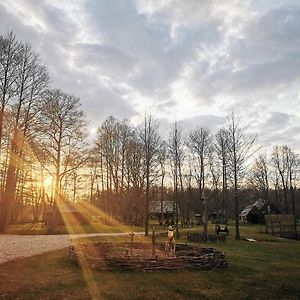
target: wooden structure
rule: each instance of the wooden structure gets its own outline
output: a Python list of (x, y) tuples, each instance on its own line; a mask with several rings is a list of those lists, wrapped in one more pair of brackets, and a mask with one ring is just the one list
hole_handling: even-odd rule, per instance
[(295, 219), (294, 215), (272, 214), (267, 214), (269, 215), (265, 215), (266, 231), (266, 233), (269, 233), (275, 236), (284, 237), (284, 238), (299, 239), (300, 237), (297, 233)]
[[(153, 257), (149, 256), (127, 256), (125, 249), (128, 249), (129, 245), (125, 244), (98, 243), (96, 244), (85, 244), (80, 247), (69, 246), (69, 258), (79, 266), (81, 266), (80, 262), (84, 262), (84, 266), (89, 265), (91, 269), (100, 270), (133, 270), (137, 271), (156, 270), (198, 269), (205, 270), (216, 268), (222, 268), (227, 266), (226, 254), (213, 248), (205, 248), (182, 244), (177, 245), (176, 257), (164, 257), (157, 256)], [(115, 256), (112, 254), (114, 251), (114, 247), (120, 249), (122, 246), (125, 255), (121, 256)], [(136, 243), (134, 246), (138, 248), (142, 247), (151, 247), (151, 245)], [(164, 245), (157, 245), (157, 248), (163, 251)]]
[[(149, 215), (150, 219), (157, 220), (158, 220), (159, 224), (161, 225), (165, 225), (169, 226), (170, 225), (172, 220), (174, 220), (174, 203), (171, 201), (164, 201), (163, 204), (163, 217), (162, 219), (161, 210), (161, 202), (159, 201), (150, 201), (149, 208)], [(164, 220), (165, 224), (162, 224), (162, 220)]]
[(44, 216), (44, 222), (45, 226), (50, 226), (53, 224), (60, 226), (63, 225), (81, 224), (81, 225), (89, 223), (88, 218), (87, 216), (86, 216), (81, 212), (79, 207), (75, 204), (68, 201), (63, 202), (65, 203), (60, 204), (59, 209), (54, 205), (49, 206), (51, 205), (45, 207)]
[(245, 207), (239, 215), (241, 224), (242, 223), (246, 223), (263, 224), (265, 223), (265, 215), (268, 214), (277, 214), (280, 212), (273, 204), (269, 203), (265, 200), (259, 199), (252, 204)]
[(221, 227), (221, 226), (220, 224), (216, 224), (216, 230), (215, 228), (217, 236), (219, 233), (227, 233), (225, 234), (229, 235), (229, 231), (228, 224), (225, 225), (225, 227)]

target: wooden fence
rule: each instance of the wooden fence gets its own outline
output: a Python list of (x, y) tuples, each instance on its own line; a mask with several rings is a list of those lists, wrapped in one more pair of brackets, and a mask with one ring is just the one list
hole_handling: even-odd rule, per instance
[(298, 237), (294, 215), (272, 214), (267, 214), (269, 215), (265, 215), (266, 231), (266, 233), (269, 233), (275, 236), (277, 236), (287, 238), (297, 239)]

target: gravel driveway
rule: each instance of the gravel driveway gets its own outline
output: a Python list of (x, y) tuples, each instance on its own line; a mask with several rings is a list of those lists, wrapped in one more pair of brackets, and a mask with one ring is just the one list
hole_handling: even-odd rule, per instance
[[(72, 240), (78, 238), (98, 236), (118, 236), (127, 235), (130, 233), (95, 233), (93, 234), (77, 234), (67, 235), (69, 234), (61, 235), (16, 235), (0, 234), (0, 264), (19, 258), (23, 257), (27, 257), (43, 253), (60, 249), (70, 246), (72, 244)], [(137, 234), (143, 234), (142, 232)]]

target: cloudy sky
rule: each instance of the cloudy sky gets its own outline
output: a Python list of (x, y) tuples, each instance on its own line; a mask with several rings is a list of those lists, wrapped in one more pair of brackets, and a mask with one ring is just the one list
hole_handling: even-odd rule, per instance
[(40, 52), (42, 59), (48, 66), (53, 86), (80, 97), (90, 123), (91, 133), (110, 115), (131, 120), (136, 123), (146, 110), (151, 110), (165, 128), (175, 120), (180, 120), (185, 128), (194, 128), (203, 124), (214, 130), (233, 109), (250, 126), (251, 132), (257, 132), (260, 143), (268, 147), (277, 144), (286, 144), (300, 151), (300, 0), (282, 0), (140, 0), (0, 0), (0, 34), (13, 30), (19, 39), (30, 42), (35, 50)]

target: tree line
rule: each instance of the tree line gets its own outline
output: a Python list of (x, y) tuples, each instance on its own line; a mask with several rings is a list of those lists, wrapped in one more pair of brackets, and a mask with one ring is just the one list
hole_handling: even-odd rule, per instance
[[(62, 91), (51, 87), (47, 68), (42, 62), (38, 53), (32, 49), (30, 44), (17, 40), (13, 31), (0, 37), (0, 167), (0, 194), (1, 198), (0, 223), (0, 232), (3, 232), (9, 223), (22, 219), (22, 215), (28, 207), (32, 207), (34, 219), (38, 220), (46, 201), (53, 204), (59, 197), (62, 182), (67, 175), (84, 161), (84, 157), (81, 153), (84, 147), (85, 129), (85, 123), (84, 114), (80, 107), (79, 99)], [(47, 195), (43, 184), (46, 172), (53, 177), (53, 195)]]
[(38, 53), (27, 43), (18, 41), (14, 33), (11, 32), (0, 37), (0, 230), (2, 233), (9, 223), (24, 221), (30, 210), (33, 221), (38, 221), (42, 218), (44, 208), (48, 205), (56, 206), (59, 201), (87, 201), (118, 221), (143, 226), (147, 236), (152, 202), (160, 204), (160, 223), (165, 224), (166, 203), (171, 203), (173, 208), (172, 219), (178, 236), (180, 226), (190, 225), (196, 213), (200, 213), (205, 224), (207, 224), (208, 212), (213, 211), (226, 221), (229, 217), (235, 219), (236, 239), (240, 239), (239, 226), (239, 214), (243, 204), (259, 197), (277, 205), (283, 212), (296, 214), (299, 195), (297, 188), (299, 172), (299, 155), (288, 146), (275, 146), (271, 155), (261, 154), (262, 150), (257, 145), (256, 136), (248, 133), (240, 118), (232, 112), (214, 135), (206, 126), (201, 126), (184, 135), (182, 124), (176, 121), (171, 127), (167, 138), (163, 139), (160, 133), (159, 122), (150, 114), (146, 113), (139, 125), (134, 126), (127, 120), (119, 120), (111, 115), (98, 128), (95, 140), (91, 142), (86, 135), (87, 123), (78, 98), (51, 86), (47, 68), (42, 62)]

